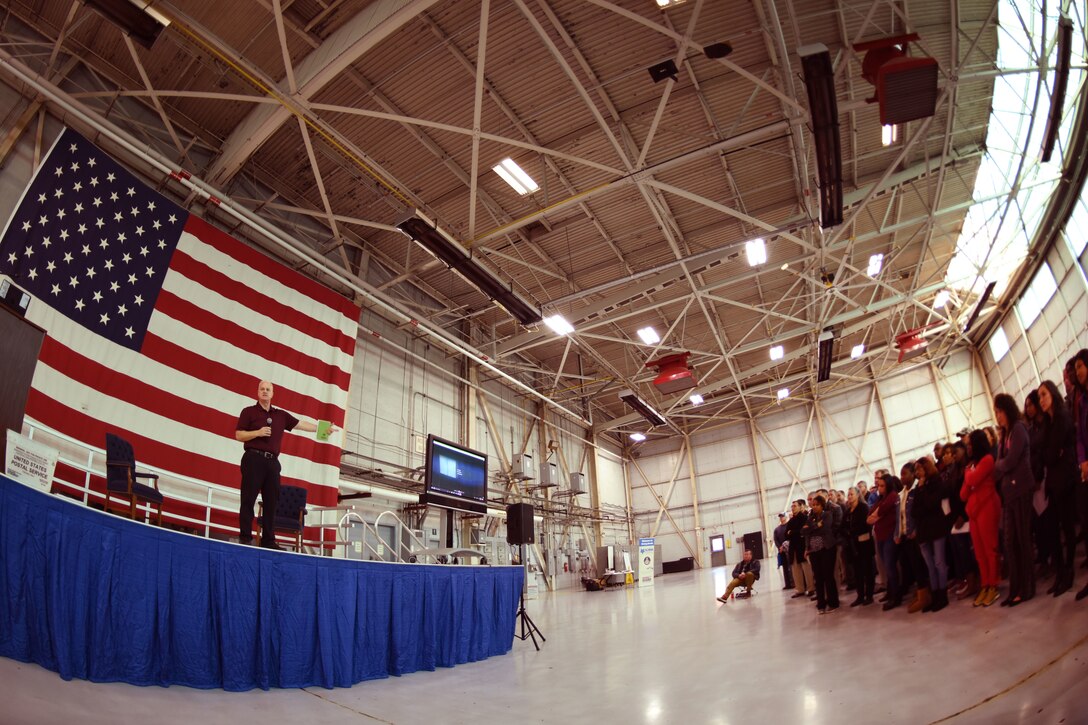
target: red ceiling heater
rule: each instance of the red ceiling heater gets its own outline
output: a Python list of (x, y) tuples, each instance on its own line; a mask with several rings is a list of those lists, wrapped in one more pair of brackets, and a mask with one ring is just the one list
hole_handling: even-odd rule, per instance
[(928, 341), (923, 336), (925, 331), (941, 323), (932, 323), (930, 324), (904, 332), (896, 336), (895, 345), (899, 352), (898, 359), (899, 363), (921, 356), (925, 351), (928, 345)]
[(658, 374), (653, 383), (663, 395), (667, 395), (696, 387), (695, 377), (686, 362), (691, 353), (686, 352), (668, 355), (646, 363), (645, 368), (657, 368)]
[(913, 33), (864, 42), (853, 46), (856, 52), (865, 52), (862, 70), (863, 77), (875, 87), (875, 97), (866, 100), (879, 103), (880, 121), (881, 125), (895, 125), (934, 115), (938, 91), (938, 64), (935, 59), (927, 56), (911, 57), (907, 55), (908, 42), (919, 40), (919, 36)]

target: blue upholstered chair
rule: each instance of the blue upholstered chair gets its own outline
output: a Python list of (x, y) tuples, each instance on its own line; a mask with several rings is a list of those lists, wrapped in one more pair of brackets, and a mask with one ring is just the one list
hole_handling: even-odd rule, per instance
[[(157, 474), (136, 471), (136, 465), (133, 447), (127, 440), (107, 432), (106, 439), (106, 471), (107, 475), (106, 498), (106, 512), (110, 511), (112, 497), (117, 496), (128, 500), (128, 514), (130, 518), (136, 519), (138, 499), (156, 507), (157, 525), (161, 526), (162, 518), (163, 495), (158, 489)], [(153, 485), (139, 484), (138, 479), (149, 479)]]
[[(295, 551), (302, 553), (303, 520), (306, 514), (307, 489), (301, 487), (281, 485), (273, 524), (275, 532), (286, 532), (292, 534), (295, 539)], [(258, 540), (261, 535), (261, 529), (266, 526), (262, 500), (259, 506), (258, 516), (256, 520)]]

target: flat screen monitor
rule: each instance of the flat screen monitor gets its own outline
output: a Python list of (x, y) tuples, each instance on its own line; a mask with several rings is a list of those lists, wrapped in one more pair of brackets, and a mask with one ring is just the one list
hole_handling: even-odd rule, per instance
[(427, 440), (425, 468), (425, 490), (419, 502), (436, 506), (465, 512), (482, 514), (486, 512), (487, 481), (488, 477), (486, 454), (477, 452), (430, 434)]

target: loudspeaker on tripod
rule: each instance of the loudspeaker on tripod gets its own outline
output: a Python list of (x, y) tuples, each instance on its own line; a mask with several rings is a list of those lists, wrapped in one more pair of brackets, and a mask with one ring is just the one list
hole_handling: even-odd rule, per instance
[(532, 544), (535, 538), (533, 517), (534, 511), (532, 504), (524, 503), (507, 505), (507, 542), (513, 545)]

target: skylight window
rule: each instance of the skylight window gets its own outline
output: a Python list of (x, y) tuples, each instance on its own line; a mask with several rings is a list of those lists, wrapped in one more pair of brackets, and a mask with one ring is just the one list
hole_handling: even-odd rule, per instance
[(1056, 281), (1049, 265), (1044, 262), (1040, 267), (1031, 283), (1025, 291), (1017, 306), (1023, 324), (1026, 328), (1036, 320), (1057, 290)]
[(515, 190), (520, 195), (525, 195), (537, 191), (539, 186), (518, 164), (508, 157), (492, 168), (495, 172)]
[(1003, 328), (999, 326), (990, 338), (988, 342), (989, 348), (995, 362), (999, 362), (1009, 351), (1009, 344)]
[[(1040, 0), (999, 0), (997, 29), (997, 70), (983, 156), (976, 176), (973, 197), (975, 201), (965, 217), (954, 258), (950, 261), (945, 278), (949, 288), (980, 294), (989, 282), (996, 282), (995, 297), (1003, 293), (1013, 273), (1022, 263), (1061, 175), (1063, 149), (1067, 147), (1076, 109), (1077, 93), (1067, 95), (1055, 153), (1047, 164), (1039, 160), (1046, 124), (1039, 120), (1048, 117), (1055, 70), (1056, 48), (1050, 44), (1049, 73), (1039, 89), (1039, 73), (1017, 71), (1039, 67), (1037, 39), (1056, 26), (1060, 7)], [(1074, 12), (1073, 58), (1084, 58), (1083, 18)], [(1069, 88), (1079, 88), (1085, 77), (1084, 68), (1074, 64), (1069, 75)]]
[(757, 238), (746, 243), (746, 254), (749, 265), (754, 267), (767, 262), (767, 256), (764, 238)]
[(936, 296), (933, 305), (934, 309), (940, 309), (946, 306), (950, 298), (950, 292), (947, 290), (940, 290)]
[(652, 326), (637, 329), (637, 334), (644, 344), (649, 345), (653, 345), (660, 342), (660, 337), (656, 331)]

